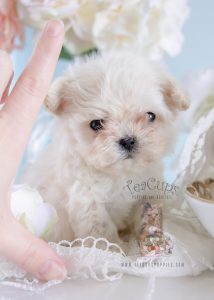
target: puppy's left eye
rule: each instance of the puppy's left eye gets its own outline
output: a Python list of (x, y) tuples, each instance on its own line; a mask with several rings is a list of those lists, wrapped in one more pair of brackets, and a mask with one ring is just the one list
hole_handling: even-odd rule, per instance
[(102, 119), (100, 120), (92, 120), (90, 123), (91, 130), (92, 129), (94, 129), (92, 130), (97, 131), (103, 128), (103, 120)]
[(149, 118), (149, 122), (154, 122), (155, 118), (156, 120), (156, 115), (152, 112), (147, 112), (148, 118)]

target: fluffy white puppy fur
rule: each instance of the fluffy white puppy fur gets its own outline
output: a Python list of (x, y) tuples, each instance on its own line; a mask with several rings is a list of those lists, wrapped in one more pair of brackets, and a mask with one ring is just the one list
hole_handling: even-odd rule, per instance
[(46, 108), (56, 115), (55, 131), (52, 144), (41, 154), (36, 163), (27, 173), (26, 181), (39, 190), (46, 201), (50, 201), (56, 207), (59, 217), (59, 221), (52, 234), (47, 238), (55, 241), (63, 239), (70, 240), (77, 237), (85, 237), (89, 235), (97, 237), (104, 237), (114, 242), (120, 242), (118, 231), (124, 229), (130, 222), (130, 215), (134, 202), (129, 193), (123, 189), (127, 181), (132, 178), (133, 182), (146, 179), (152, 176), (157, 178), (162, 176), (161, 160), (170, 149), (175, 133), (175, 119), (178, 111), (187, 109), (188, 104), (185, 96), (160, 65), (149, 61), (138, 55), (127, 52), (113, 52), (106, 54), (90, 57), (83, 61), (75, 63), (67, 73), (53, 82), (45, 102)]

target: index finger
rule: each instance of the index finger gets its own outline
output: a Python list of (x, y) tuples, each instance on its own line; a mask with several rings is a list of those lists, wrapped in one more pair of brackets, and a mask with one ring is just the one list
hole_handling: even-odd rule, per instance
[(64, 27), (61, 21), (52, 20), (48, 22), (40, 37), (34, 52), (27, 66), (17, 82), (13, 90), (8, 98), (4, 107), (0, 112), (0, 127), (2, 144), (1, 147), (1, 152), (5, 154), (2, 160), (1, 158), (1, 163), (8, 167), (7, 163), (13, 158), (13, 163), (10, 167), (8, 177), (14, 176), (25, 147), (33, 124), (35, 120), (36, 116), (47, 93), (49, 86), (62, 46), (64, 35)]
[[(26, 126), (31, 128), (34, 121), (34, 118), (38, 111), (47, 93), (49, 86), (62, 46), (64, 34), (63, 23), (57, 20), (52, 20), (47, 23), (39, 39), (33, 54), (27, 66), (18, 80), (5, 106), (4, 110), (13, 117), (13, 123), (16, 122), (21, 130), (20, 126), (26, 128)], [(23, 121), (23, 116), (24, 118), (24, 124)]]

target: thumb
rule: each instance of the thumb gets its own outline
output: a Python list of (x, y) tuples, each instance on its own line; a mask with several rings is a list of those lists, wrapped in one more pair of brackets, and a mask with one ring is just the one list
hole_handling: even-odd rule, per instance
[(43, 281), (56, 280), (63, 280), (67, 274), (66, 269), (62, 260), (48, 244), (42, 240), (34, 236), (29, 232), (19, 223), (11, 215), (10, 222), (7, 221), (7, 226), (3, 226), (3, 233), (1, 237), (3, 248), (0, 245), (0, 254), (17, 264), (19, 267)]

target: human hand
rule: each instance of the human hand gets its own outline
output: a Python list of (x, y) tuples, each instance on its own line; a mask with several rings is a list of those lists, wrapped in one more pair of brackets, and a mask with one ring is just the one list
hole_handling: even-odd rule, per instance
[(0, 50), (0, 100), (5, 103), (3, 108), (0, 112), (0, 255), (15, 262), (19, 266), (26, 271), (32, 274), (41, 280), (64, 279), (66, 272), (64, 264), (60, 258), (51, 248), (48, 244), (34, 236), (23, 227), (13, 216), (10, 209), (10, 199), (12, 184), (26, 145), (34, 121), (48, 90), (49, 86), (57, 61), (62, 46), (64, 34), (63, 24), (59, 21), (50, 21), (41, 34), (34, 52), (27, 66), (18, 80), (10, 95), (7, 95), (13, 72), (12, 62), (9, 56), (6, 52)]

